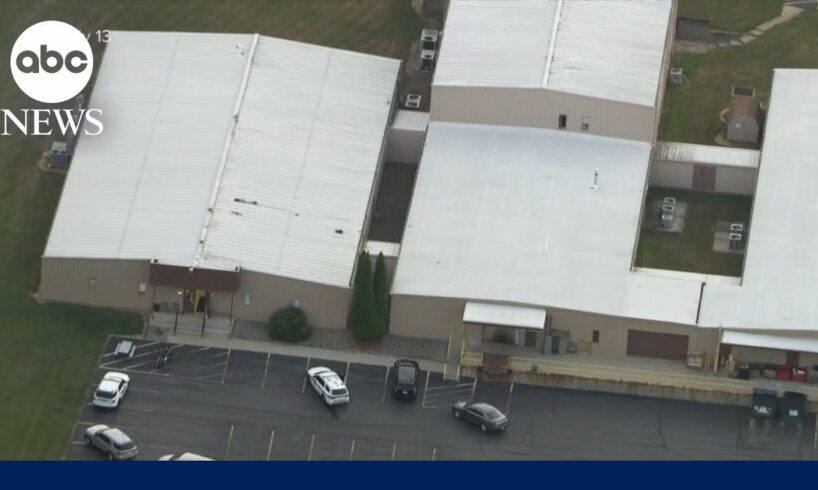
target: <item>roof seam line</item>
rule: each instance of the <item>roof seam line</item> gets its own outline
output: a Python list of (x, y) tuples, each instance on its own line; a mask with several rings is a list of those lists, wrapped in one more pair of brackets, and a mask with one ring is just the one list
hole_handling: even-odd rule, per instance
[(257, 32), (253, 36), (239, 91), (236, 100), (230, 125), (228, 129), (224, 146), (219, 165), (208, 204), (208, 208), (192, 263), (192, 267), (196, 267), (203, 259), (205, 242), (212, 222), (214, 208), (218, 196), (237, 126), (238, 119), (249, 82), (253, 61), (260, 36)]
[(561, 12), (564, 0), (558, 0), (555, 12), (551, 35), (549, 41), (549, 46), (543, 76), (542, 85), (543, 89), (547, 86), (551, 68), (556, 42), (557, 33), (561, 18)]

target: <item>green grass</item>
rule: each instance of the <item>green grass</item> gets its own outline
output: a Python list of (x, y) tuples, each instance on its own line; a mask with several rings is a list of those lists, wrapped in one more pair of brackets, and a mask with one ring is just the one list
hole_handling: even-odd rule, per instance
[(678, 6), (678, 15), (680, 16), (710, 20), (712, 28), (741, 32), (750, 31), (758, 25), (779, 15), (786, 0), (680, 0)]
[(685, 228), (682, 235), (656, 231), (645, 231), (641, 232), (636, 261), (636, 266), (733, 276), (741, 276), (743, 255), (712, 252), (713, 238), (712, 226), (719, 220), (725, 221), (749, 223), (752, 202), (750, 197), (720, 195), (663, 188), (651, 187), (647, 195), (647, 204), (667, 196), (673, 196), (679, 201), (687, 203)]
[(793, 19), (771, 29), (757, 39), (744, 46), (718, 49), (702, 54), (682, 53), (672, 63), (683, 67), (688, 80), (683, 87), (668, 87), (665, 97), (665, 107), (658, 138), (664, 140), (708, 144), (714, 144), (714, 138), (724, 128), (719, 119), (719, 112), (730, 105), (732, 87), (737, 85), (754, 87), (759, 99), (765, 104), (769, 98), (774, 68), (818, 68), (818, 12), (806, 12)]
[[(62, 305), (39, 305), (30, 298), (38, 283), (39, 263), (64, 179), (61, 175), (41, 172), (34, 165), (41, 152), (51, 144), (49, 139), (3, 135), (0, 139), (0, 419), (0, 459), (62, 458), (92, 372), (107, 336), (113, 333), (137, 334), (141, 325), (138, 316)], [(0, 4), (0, 52), (7, 56), (18, 34), (35, 22), (50, 19), (66, 20), (85, 32), (108, 29), (207, 31), (258, 33), (405, 59), (412, 41), (418, 37), (422, 26), (406, 1), (354, 0), (291, 0), (269, 1), (208, 0), (135, 0), (31, 1), (5, 1)], [(0, 76), (0, 108), (31, 107), (14, 84), (7, 69)]]

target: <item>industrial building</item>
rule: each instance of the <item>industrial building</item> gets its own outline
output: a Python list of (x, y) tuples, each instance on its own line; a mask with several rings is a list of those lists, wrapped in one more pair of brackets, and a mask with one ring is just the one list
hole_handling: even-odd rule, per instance
[(657, 133), (675, 23), (675, 2), (671, 0), (648, 1), (614, 0), (606, 1), (452, 0), (449, 5), (442, 45), (432, 85), (431, 121), (439, 121), (550, 128), (653, 142)]
[(41, 299), (138, 311), (199, 324), (230, 325), (234, 318), (266, 322), (274, 310), (291, 303), (300, 304), (316, 327), (345, 328), (352, 276), (359, 251), (363, 249), (383, 158), (385, 136), (395, 108), (400, 61), (256, 35), (149, 32), (115, 32), (107, 46), (90, 103), (106, 115), (103, 135), (80, 139), (42, 260)]

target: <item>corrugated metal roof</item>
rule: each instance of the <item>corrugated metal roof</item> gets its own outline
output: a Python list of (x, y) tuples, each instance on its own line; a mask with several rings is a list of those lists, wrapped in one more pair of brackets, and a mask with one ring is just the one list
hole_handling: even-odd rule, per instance
[[(528, 306), (552, 307), (626, 317), (695, 324), (700, 284), (691, 280), (631, 273), (630, 266), (635, 243), (650, 155), (649, 143), (552, 130), (434, 122), (430, 124), (393, 284), (393, 294), (456, 298), (469, 301), (506, 302)], [(598, 189), (591, 189), (595, 167), (599, 170)]]
[(507, 0), (501, 1), (451, 0), (440, 56), (434, 79), (436, 85), (542, 88), (653, 107), (655, 103), (661, 75), (665, 44), (670, 21), (672, 0), (616, 0), (596, 1), (574, 0)]
[(758, 168), (761, 152), (757, 150), (685, 143), (658, 141), (655, 146), (653, 152), (653, 159), (661, 160), (692, 163), (751, 168)]
[(262, 38), (257, 47), (242, 108), (224, 176), (220, 184), (212, 224), (205, 241), (202, 266), (216, 268), (232, 265), (261, 272), (340, 286), (348, 286), (357, 255), (386, 128), (388, 123), (400, 61), (271, 38)]
[(157, 258), (167, 264), (190, 265), (194, 257), (211, 190), (217, 171), (248, 56), (252, 35), (201, 34), (115, 31), (106, 49), (89, 106), (103, 110), (104, 131), (100, 136), (81, 136), (64, 189), (45, 252), (48, 257), (135, 259)]
[(777, 349), (798, 352), (807, 352), (818, 353), (818, 338), (814, 338), (799, 336), (777, 335), (762, 334), (751, 332), (746, 332), (726, 330), (723, 334), (722, 339), (722, 343), (731, 345), (757, 347)]
[(818, 297), (815, 293), (815, 285), (818, 275), (818, 204), (816, 200), (816, 184), (818, 176), (818, 70), (775, 69), (751, 221), (747, 252), (741, 286), (709, 286), (704, 290), (700, 326), (746, 329), (787, 330), (818, 330)]
[[(164, 263), (222, 269), (236, 267), (337, 286), (348, 286), (357, 253), (400, 65), (399, 61), (261, 36), (254, 50), (251, 35), (114, 32), (107, 50), (90, 106), (105, 109), (105, 131), (101, 136), (81, 138), (45, 255), (66, 257), (157, 259)], [(235, 127), (231, 123), (237, 101), (240, 105)], [(215, 199), (211, 217), (208, 211), (212, 195)]]
[(408, 110), (398, 110), (392, 124), (392, 129), (426, 132), (430, 118), (430, 114), (427, 112)]

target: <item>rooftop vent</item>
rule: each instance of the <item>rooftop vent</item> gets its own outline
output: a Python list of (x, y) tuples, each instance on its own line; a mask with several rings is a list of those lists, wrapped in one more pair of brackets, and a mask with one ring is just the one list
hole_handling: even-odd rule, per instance
[(434, 69), (435, 57), (435, 50), (429, 50), (423, 49), (420, 54), (420, 69), (424, 71), (431, 71)]
[(739, 233), (743, 232), (744, 230), (744, 225), (741, 223), (734, 223), (730, 224), (730, 232)]
[(419, 110), (421, 106), (422, 96), (419, 94), (407, 94), (406, 99), (404, 105), (405, 108)]
[(681, 67), (672, 67), (670, 70), (670, 84), (675, 86), (679, 86), (683, 84), (684, 79), (683, 70)]
[(438, 46), (439, 32), (438, 30), (428, 29), (423, 29), (421, 36), (421, 50), (436, 50)]
[(676, 203), (676, 199), (673, 197), (668, 196), (663, 199), (663, 204), (668, 205), (675, 205)]

